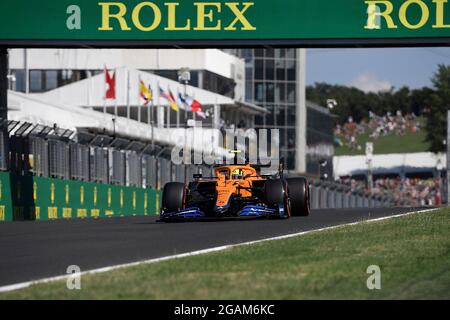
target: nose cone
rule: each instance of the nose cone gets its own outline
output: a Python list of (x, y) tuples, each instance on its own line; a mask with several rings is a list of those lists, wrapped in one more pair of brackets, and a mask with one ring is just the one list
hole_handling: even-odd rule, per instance
[(214, 209), (214, 213), (218, 215), (222, 215), (226, 213), (228, 211), (229, 207), (228, 205), (224, 206), (215, 206)]
[(232, 189), (228, 187), (223, 187), (225, 188), (218, 188), (217, 193), (217, 197), (214, 209), (214, 213), (218, 215), (222, 215), (226, 213), (229, 210), (230, 206), (230, 202), (232, 197), (233, 191)]

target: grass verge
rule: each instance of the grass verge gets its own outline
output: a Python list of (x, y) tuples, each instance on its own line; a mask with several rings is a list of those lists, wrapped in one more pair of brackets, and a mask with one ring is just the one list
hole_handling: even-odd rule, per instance
[[(306, 235), (299, 237), (239, 247), (216, 253), (121, 269), (102, 274), (82, 276), (82, 290), (69, 292), (64, 281), (36, 285), (22, 290), (0, 294), (0, 299), (450, 299), (450, 209), (442, 209), (431, 213), (423, 213), (376, 222), (369, 222)], [(366, 286), (368, 275), (366, 271), (369, 265), (378, 265), (381, 269), (381, 290), (368, 290)]]

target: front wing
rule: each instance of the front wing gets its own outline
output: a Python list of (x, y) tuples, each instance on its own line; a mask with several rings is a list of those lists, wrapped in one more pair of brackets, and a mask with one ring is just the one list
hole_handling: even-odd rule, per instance
[(196, 207), (187, 208), (177, 212), (169, 213), (161, 213), (160, 220), (165, 221), (182, 220), (207, 220), (228, 219), (251, 218), (287, 218), (287, 213), (285, 209), (283, 204), (279, 204), (277, 208), (270, 208), (266, 206), (262, 205), (247, 205), (242, 208), (237, 214), (233, 216), (225, 215), (208, 215), (204, 213), (200, 208)]

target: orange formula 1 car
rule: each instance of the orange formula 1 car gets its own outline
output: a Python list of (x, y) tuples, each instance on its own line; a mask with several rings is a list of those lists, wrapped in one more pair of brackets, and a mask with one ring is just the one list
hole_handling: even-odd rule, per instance
[(165, 185), (163, 192), (161, 215), (161, 221), (209, 219), (241, 217), (253, 218), (260, 217), (288, 218), (292, 216), (308, 216), (310, 212), (309, 189), (306, 178), (284, 178), (282, 169), (276, 175), (268, 176), (259, 175), (256, 169), (250, 165), (234, 165), (230, 166), (222, 166), (215, 168), (215, 178), (204, 178), (200, 175), (194, 175), (195, 180), (187, 185), (182, 183), (172, 182)]

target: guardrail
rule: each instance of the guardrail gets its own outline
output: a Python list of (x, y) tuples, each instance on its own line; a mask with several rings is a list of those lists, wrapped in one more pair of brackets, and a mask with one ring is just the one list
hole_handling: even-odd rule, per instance
[[(9, 152), (0, 146), (0, 171), (11, 172), (17, 175), (30, 175), (40, 177), (98, 183), (132, 187), (160, 189), (168, 182), (174, 181), (185, 182), (185, 171), (187, 175), (187, 180), (191, 181), (194, 174), (201, 173), (205, 176), (212, 176), (212, 169), (204, 165), (188, 165), (186, 171), (184, 165), (176, 165), (169, 160), (170, 152), (162, 153), (159, 148), (152, 151), (144, 145), (138, 151), (108, 146), (100, 146), (78, 143), (72, 140), (61, 140), (56, 137), (43, 137), (30, 135), (24, 136), (11, 135)], [(0, 132), (0, 142), (4, 134)]]
[(344, 185), (325, 181), (314, 180), (310, 180), (310, 189), (311, 209), (332, 209), (355, 208), (374, 208), (381, 207), (404, 206), (411, 205), (406, 201), (396, 201), (393, 197), (380, 195), (374, 195), (362, 190), (353, 190), (349, 187)]

